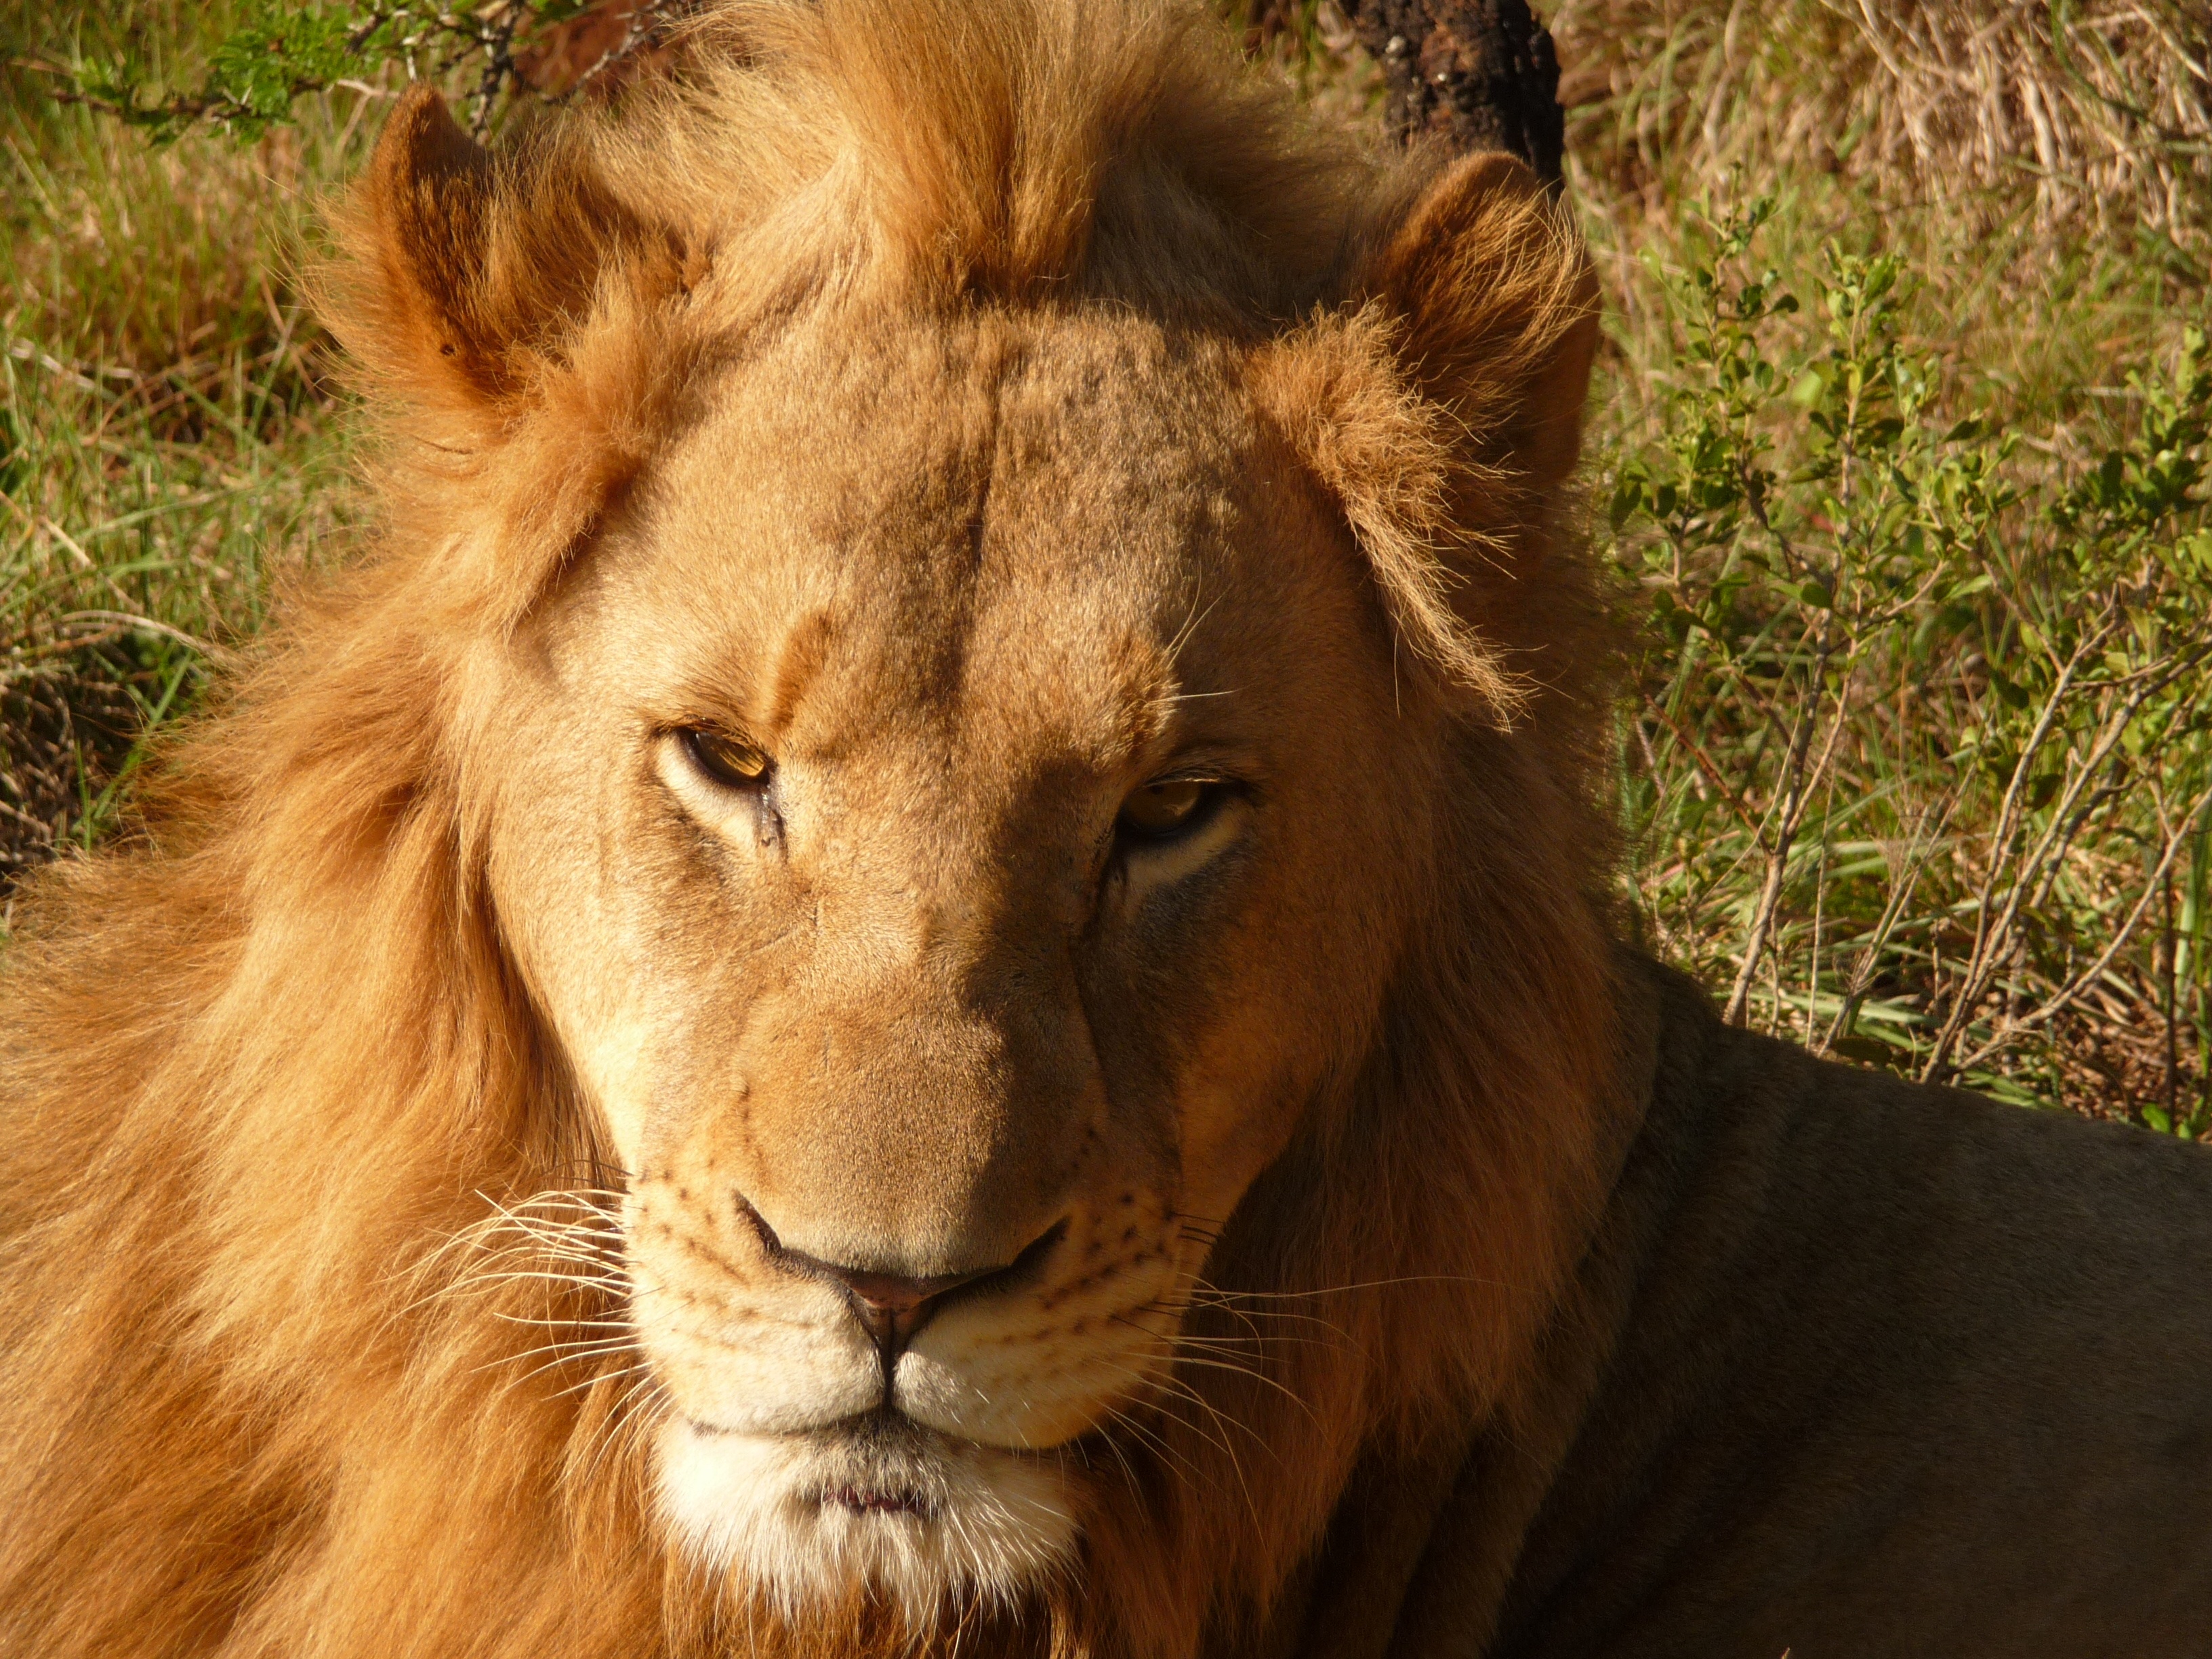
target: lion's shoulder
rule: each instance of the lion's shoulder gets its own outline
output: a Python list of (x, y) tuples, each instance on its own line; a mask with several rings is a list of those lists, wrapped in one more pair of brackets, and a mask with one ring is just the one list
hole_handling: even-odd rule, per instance
[(2126, 1127), (2001, 1105), (1977, 1095), (1814, 1059), (1792, 1046), (1725, 1027), (1687, 981), (1640, 967), (1656, 1027), (1650, 1109), (1583, 1279), (1608, 1328), (1601, 1375), (1525, 1542), (1501, 1622), (1498, 1653), (1909, 1652), (1929, 1631), (1958, 1631), (1956, 1653), (2101, 1652), (2125, 1609), (2132, 1652), (2195, 1652), (2212, 1591), (2191, 1553), (2212, 1520), (2212, 1152)]

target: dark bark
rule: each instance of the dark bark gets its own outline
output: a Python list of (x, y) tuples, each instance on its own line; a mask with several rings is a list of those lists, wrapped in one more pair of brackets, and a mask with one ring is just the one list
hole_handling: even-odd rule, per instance
[(1565, 118), (1557, 99), (1559, 69), (1552, 40), (1522, 0), (1355, 0), (1350, 21), (1362, 45), (1382, 69), (1389, 90), (1389, 118), (1394, 131), (1407, 140), (1432, 134), (1463, 151), (1502, 150), (1519, 155), (1554, 186), (1561, 181)]

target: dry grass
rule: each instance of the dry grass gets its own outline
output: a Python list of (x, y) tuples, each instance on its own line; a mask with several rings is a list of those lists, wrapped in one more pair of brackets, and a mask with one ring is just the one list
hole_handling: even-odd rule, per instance
[(1687, 192), (1720, 189), (1741, 169), (1756, 178), (1832, 176), (1869, 184), (1887, 201), (1942, 204), (1971, 235), (2014, 223), (2024, 210), (2052, 248), (2086, 238), (2148, 239), (2202, 276), (2212, 213), (2212, 34), (2203, 0), (2107, 0), (2085, 6), (1979, 0), (1877, 6), (1869, 0), (1778, 0), (1778, 3), (1680, 3), (1678, 0), (1565, 0), (1553, 15), (1574, 149), (1591, 179), (1655, 210)]

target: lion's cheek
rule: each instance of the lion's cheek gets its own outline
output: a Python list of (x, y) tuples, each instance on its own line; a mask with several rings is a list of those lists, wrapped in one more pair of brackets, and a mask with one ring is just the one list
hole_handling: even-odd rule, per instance
[(632, 1316), (645, 1354), (676, 1413), (704, 1428), (753, 1435), (797, 1434), (874, 1409), (882, 1398), (881, 1375), (875, 1352), (858, 1325), (836, 1307), (815, 1318), (810, 1310), (752, 1304), (725, 1285), (687, 1284), (682, 1261), (661, 1264), (635, 1262)]
[[(683, 1011), (697, 993), (655, 959), (650, 928), (635, 921), (635, 911), (581, 873), (532, 868), (496, 868), (494, 875), (508, 946), (518, 967), (618, 1166), (634, 1172), (643, 1166), (647, 1128), (656, 1106), (673, 1095), (667, 1058), (689, 1053)], [(574, 896), (564, 907), (550, 896), (548, 887), (566, 886)]]
[(1285, 1031), (1315, 1039), (1315, 1023), (1287, 1018), (1280, 1008), (1257, 999), (1235, 1010), (1214, 1031), (1185, 1076), (1179, 1094), (1178, 1118), (1182, 1168), (1182, 1210), (1193, 1217), (1226, 1218), (1234, 1212), (1251, 1183), (1287, 1146), (1328, 1068), (1325, 1046), (1315, 1040), (1310, 1051), (1284, 1040)]
[(1113, 1399), (1149, 1369), (1145, 1356), (1097, 1350), (1101, 1345), (1048, 1339), (995, 1346), (966, 1345), (957, 1356), (941, 1356), (917, 1349), (901, 1358), (897, 1373), (896, 1402), (907, 1416), (927, 1427), (963, 1440), (1015, 1449), (1042, 1450), (1064, 1444), (1097, 1429), (1110, 1414)]
[(560, 1019), (563, 1045), (587, 1100), (599, 1116), (612, 1146), (617, 1162), (624, 1169), (637, 1170), (642, 1161), (644, 1133), (650, 1103), (654, 1097), (653, 1063), (666, 1044), (658, 1023), (636, 1007), (613, 1007), (599, 1012), (598, 1018)]
[[(1397, 896), (1385, 878), (1362, 914), (1340, 915), (1334, 884), (1320, 874), (1334, 869), (1322, 848), (1288, 844), (1221, 936), (1219, 955), (1187, 1012), (1186, 1036), (1173, 1085), (1182, 1214), (1219, 1221), (1231, 1215), (1255, 1180), (1284, 1153), (1314, 1105), (1348, 1076), (1370, 1047), (1392, 963), (1387, 942), (1399, 933)], [(1385, 858), (1377, 857), (1369, 874), (1394, 879)]]
[(670, 972), (641, 951), (609, 954), (586, 963), (562, 959), (543, 974), (541, 996), (562, 1050), (616, 1164), (636, 1181), (641, 1172), (684, 1157), (683, 1138), (695, 1132), (702, 1116), (742, 1096), (745, 1080), (730, 1050), (734, 1047), (715, 1017), (734, 1000), (725, 988), (702, 975)]

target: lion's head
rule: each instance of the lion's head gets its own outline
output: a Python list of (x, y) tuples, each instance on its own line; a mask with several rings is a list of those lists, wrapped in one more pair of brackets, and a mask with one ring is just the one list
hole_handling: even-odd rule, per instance
[[(1588, 768), (1593, 710), (1587, 579), (1553, 532), (1595, 335), (1589, 264), (1534, 180), (1500, 158), (1382, 164), (1310, 132), (1184, 19), (1139, 1), (838, 0), (726, 10), (697, 40), (686, 77), (616, 124), (584, 119), (490, 157), (421, 92), (400, 104), (356, 203), (329, 308), (394, 424), (385, 551), (298, 630), (174, 787), (199, 836), (198, 892), (234, 880), (244, 919), (201, 1019), (238, 1030), (247, 980), (299, 1013), (279, 1059), (206, 1058), (198, 1178), (235, 1182), (194, 1212), (209, 1364), (283, 1382), (312, 1351), (355, 1379), (295, 1409), (383, 1422), (384, 1452), (351, 1421), (342, 1453), (276, 1413), (313, 1526), (381, 1536), (348, 1502), (379, 1457), (440, 1464), (428, 1424), (459, 1422), (432, 1504), (456, 1529), (490, 1532), (494, 1489), (610, 1574), (670, 1572), (661, 1616), (688, 1595), (810, 1630), (873, 1599), (913, 1631), (956, 1613), (1161, 1652), (1263, 1605), (1323, 1525), (1355, 1462), (1498, 1399), (1534, 1335), (1602, 1178), (1608, 1014)], [(374, 1375), (426, 1408), (370, 1407)], [(333, 1320), (337, 1294), (382, 1311)]]
[(1013, 1591), (1072, 1558), (1082, 1500), (1060, 1454), (1170, 1376), (1182, 1312), (1218, 1227), (1299, 1125), (1297, 1109), (1370, 1044), (1406, 919), (1431, 879), (1419, 830), (1436, 790), (1393, 705), (1388, 630), (1285, 441), (1266, 425), (1239, 354), (1144, 318), (964, 307), (945, 313), (823, 311), (779, 332), (701, 392), (701, 410), (600, 532), (590, 557), (527, 619), (486, 699), (502, 710), (488, 882), (521, 973), (599, 1116), (623, 1182), (624, 1257), (640, 1346), (672, 1408), (656, 1449), (665, 1504), (694, 1547), (793, 1589), (868, 1571), (927, 1600), (960, 1582)]

